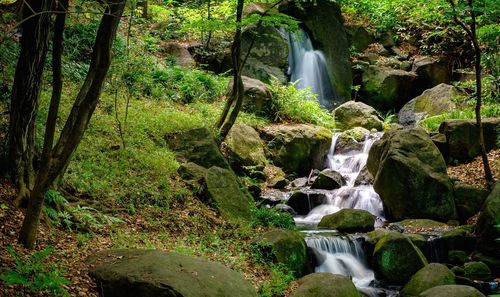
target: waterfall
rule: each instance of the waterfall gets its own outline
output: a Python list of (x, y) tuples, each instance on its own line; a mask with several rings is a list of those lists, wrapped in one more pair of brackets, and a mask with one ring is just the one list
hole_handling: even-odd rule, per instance
[(292, 33), (288, 33), (289, 45), (289, 55), (288, 59), (289, 67), (289, 73), (292, 82), (297, 82), (296, 88), (301, 89), (310, 87), (312, 93), (316, 94), (321, 105), (329, 109), (333, 107), (333, 100), (338, 99), (339, 96), (332, 86), (326, 64), (324, 54), (318, 50), (314, 50), (311, 40), (308, 34), (304, 30), (300, 29), (296, 32)]

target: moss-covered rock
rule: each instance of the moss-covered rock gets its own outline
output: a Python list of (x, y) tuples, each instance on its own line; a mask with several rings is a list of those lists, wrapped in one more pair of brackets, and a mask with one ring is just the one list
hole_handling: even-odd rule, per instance
[(375, 217), (369, 212), (365, 210), (355, 209), (343, 209), (335, 213), (324, 216), (321, 220), (318, 226), (320, 228), (335, 229), (341, 232), (366, 232), (374, 230)]
[(203, 180), (206, 175), (207, 171), (207, 169), (192, 162), (187, 162), (189, 163), (184, 163), (180, 165), (177, 171), (181, 177), (185, 180), (193, 180), (198, 181)]
[(348, 130), (343, 131), (338, 138), (336, 142), (335, 149), (335, 153), (347, 153), (351, 151), (356, 150), (360, 151), (363, 149), (364, 143), (363, 143), (366, 138), (370, 133), (370, 131), (364, 128), (360, 127), (356, 127)]
[(89, 272), (96, 281), (99, 291), (103, 296), (116, 297), (155, 297), (159, 296), (172, 297), (181, 297), (224, 296), (231, 297), (235, 296), (256, 297), (256, 292), (252, 285), (240, 274), (218, 263), (211, 262), (193, 257), (172, 253), (166, 253), (154, 250), (118, 250), (104, 251), (93, 256), (90, 260), (91, 264), (99, 264)]
[(251, 220), (251, 200), (250, 196), (245, 194), (240, 188), (240, 185), (236, 177), (232, 171), (217, 167), (211, 167), (207, 172), (205, 180), (208, 194), (211, 201), (220, 212), (227, 218), (234, 221), (245, 220)]
[(447, 61), (426, 56), (420, 56), (415, 59), (412, 67), (412, 71), (416, 73), (418, 76), (414, 83), (414, 90), (415, 94), (419, 94), (426, 90), (434, 87), (440, 84), (449, 84), (451, 81), (451, 68)]
[(466, 252), (461, 250), (451, 250), (449, 251), (448, 252), (448, 257), (449, 263), (459, 266), (461, 266), (466, 262), (468, 261), (468, 256)]
[(264, 166), (266, 160), (264, 152), (264, 144), (256, 130), (247, 125), (241, 124), (236, 124), (231, 129), (227, 136), (223, 146), (230, 163), (235, 170), (239, 170), (244, 166)]
[(454, 266), (450, 269), (455, 275), (456, 276), (464, 276), (465, 274), (465, 272), (463, 268), (462, 267)]
[(410, 278), (410, 277), (427, 264), (427, 260), (420, 250), (414, 245), (408, 237), (402, 234), (390, 232), (384, 235), (376, 244), (373, 255), (373, 265), (376, 278), (390, 284), (405, 284)]
[(458, 216), (460, 222), (465, 223), (472, 216), (480, 211), (489, 193), (487, 190), (481, 189), (471, 185), (465, 184), (457, 181), (454, 185), (455, 200), (457, 208)]
[(367, 242), (372, 245), (376, 245), (378, 241), (384, 237), (386, 235), (390, 233), (399, 234), (399, 232), (394, 231), (386, 229), (380, 228), (379, 228), (365, 234)]
[(434, 220), (426, 219), (405, 219), (407, 220), (400, 221), (399, 224), (400, 224), (406, 229), (415, 229), (413, 230), (422, 229), (432, 229), (443, 228), (447, 226), (445, 223), (442, 223)]
[(291, 297), (360, 297), (361, 295), (357, 290), (350, 278), (346, 276), (328, 273), (312, 273), (298, 280), (299, 287), (291, 294)]
[(317, 189), (332, 190), (337, 189), (347, 184), (346, 183), (346, 182), (342, 175), (336, 171), (330, 169), (326, 169), (322, 171), (321, 171), (314, 181), (312, 185), (311, 184), (311, 189)]
[(308, 175), (312, 169), (323, 167), (327, 152), (331, 144), (332, 137), (332, 133), (328, 130), (322, 127), (304, 124), (296, 124), (292, 125), (282, 124), (268, 126), (261, 131), (261, 137), (266, 141), (270, 154), (270, 159), (272, 159), (274, 164), (280, 167), (287, 173), (295, 173), (301, 176)]
[(309, 261), (306, 244), (303, 236), (300, 232), (281, 229), (275, 229), (265, 233), (255, 240), (254, 241), (253, 246), (258, 249), (262, 256), (278, 263), (282, 263), (292, 271), (297, 278), (310, 272)]
[(482, 293), (473, 287), (469, 286), (459, 285), (444, 285), (440, 286), (434, 287), (423, 292), (418, 297), (486, 297)]
[(474, 262), (469, 262), (464, 264), (464, 269), (465, 277), (476, 280), (487, 280), (491, 275), (491, 270), (485, 263), (478, 261)]
[(427, 242), (426, 238), (423, 235), (419, 234), (405, 234), (411, 241), (413, 244), (421, 250), (424, 248)]
[[(244, 92), (242, 110), (248, 113), (252, 113), (260, 115), (264, 115), (270, 112), (272, 104), (272, 94), (267, 85), (261, 81), (257, 79), (251, 78), (246, 76), (242, 76), (242, 79), (244, 87), (243, 92)], [(229, 80), (226, 92), (226, 97), (230, 96), (233, 90), (233, 80)]]
[(437, 286), (444, 285), (451, 285), (455, 284), (455, 275), (445, 265), (437, 263), (432, 263), (427, 265), (412, 276), (410, 280), (403, 288), (400, 293), (402, 297), (415, 297), (426, 290)]
[[(379, 115), (377, 111), (373, 107), (361, 102), (349, 101), (336, 108), (333, 112), (336, 121), (336, 125), (340, 128), (344, 130), (348, 130), (357, 127), (361, 127), (369, 130), (374, 129), (379, 130), (379, 131), (383, 130), (383, 125)], [(351, 133), (354, 134), (360, 134), (358, 133)]]
[(370, 172), (375, 178), (374, 187), (384, 203), (384, 210), (386, 217), (390, 220), (401, 220), (409, 218), (431, 219), (445, 222), (456, 217), (456, 212), (453, 194), (453, 185), (447, 173), (447, 167), (441, 154), (424, 130), (417, 128), (392, 131), (387, 132), (380, 140), (376, 141), (370, 150), (367, 165)]

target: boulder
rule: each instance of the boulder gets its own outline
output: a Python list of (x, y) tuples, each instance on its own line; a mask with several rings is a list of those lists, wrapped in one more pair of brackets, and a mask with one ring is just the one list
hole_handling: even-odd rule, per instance
[(189, 68), (193, 68), (196, 64), (187, 47), (177, 42), (168, 42), (163, 45), (163, 52), (170, 56), (172, 58), (173, 58), (176, 64), (182, 67)]
[(460, 182), (455, 182), (454, 186), (455, 200), (456, 205), (459, 219), (461, 223), (466, 223), (469, 218), (480, 211), (489, 193), (487, 190), (478, 188), (477, 187)]
[(218, 263), (170, 252), (166, 253), (155, 250), (124, 249), (105, 251), (91, 257), (89, 261), (96, 266), (90, 271), (90, 275), (96, 280), (98, 290), (103, 296), (114, 297), (154, 297), (161, 296), (170, 297), (234, 296), (256, 297), (257, 294), (251, 283), (245, 280), (242, 275)]
[(414, 83), (415, 85), (415, 93), (418, 94), (425, 90), (426, 90), (443, 83), (448, 85), (451, 81), (451, 68), (446, 61), (437, 59), (432, 57), (422, 56), (415, 59), (413, 64), (412, 71), (416, 73), (418, 76)]
[(491, 271), (489, 267), (484, 263), (479, 261), (475, 262), (469, 262), (464, 264), (464, 273), (467, 278), (475, 280), (488, 280), (488, 279), (491, 275)]
[(430, 89), (426, 90), (419, 96), (411, 100), (402, 107), (398, 114), (398, 120), (400, 124), (406, 127), (413, 127), (421, 120), (428, 116), (438, 115), (447, 112), (449, 112), (456, 108), (455, 99), (462, 94), (456, 87), (442, 83)]
[(260, 200), (264, 205), (275, 206), (275, 205), (285, 203), (288, 199), (287, 195), (283, 192), (279, 190), (271, 189), (266, 189), (261, 193)]
[(328, 130), (322, 127), (304, 124), (277, 124), (264, 127), (261, 131), (261, 137), (267, 141), (267, 146), (274, 164), (281, 167), (286, 173), (295, 173), (302, 176), (308, 175), (312, 169), (323, 167), (327, 151), (331, 145), (332, 133)]
[(253, 46), (251, 50), (242, 72), (243, 75), (269, 83), (273, 77), (284, 83), (287, 81), (285, 74), (288, 58), (288, 40), (284, 33), (280, 32), (278, 29), (271, 26), (262, 26), (259, 28), (253, 26), (243, 31), (241, 40), (242, 48), (242, 53), (247, 53), (249, 47), (253, 39)]
[(292, 194), (286, 203), (295, 210), (298, 215), (307, 215), (311, 210), (317, 206), (327, 203), (328, 201), (326, 194), (318, 193), (310, 193), (302, 191), (297, 191)]
[[(258, 114), (265, 114), (271, 110), (271, 102), (272, 94), (267, 85), (260, 80), (245, 76), (242, 76), (243, 86), (244, 84), (244, 90), (243, 103), (242, 110), (246, 112)], [(226, 92), (226, 97), (231, 96), (234, 80), (229, 80)]]
[(346, 28), (347, 38), (350, 45), (356, 52), (361, 53), (367, 49), (369, 45), (375, 42), (374, 38), (363, 26), (357, 25), (347, 25)]
[(402, 220), (408, 218), (425, 218), (445, 222), (456, 217), (456, 212), (453, 194), (453, 185), (447, 173), (447, 167), (441, 154), (423, 129), (411, 129), (397, 130), (388, 132), (379, 140), (374, 143), (369, 153), (367, 164), (368, 169), (375, 179), (374, 188), (383, 201), (386, 218), (390, 220)]
[(373, 184), (374, 180), (373, 177), (366, 166), (366, 164), (361, 170), (356, 178), (354, 182), (354, 186), (366, 185), (370, 185)]
[(301, 233), (297, 231), (292, 231), (284, 229), (275, 229), (265, 233), (256, 239), (253, 244), (258, 249), (263, 256), (275, 262), (283, 264), (292, 271), (296, 277), (300, 277), (310, 272), (309, 260), (306, 243)]
[(341, 133), (336, 142), (335, 147), (335, 153), (348, 153), (354, 151), (361, 151), (364, 147), (364, 142), (370, 133), (370, 131), (364, 128), (360, 127), (356, 127), (345, 131)]
[(311, 186), (311, 189), (317, 189), (332, 190), (337, 189), (347, 184), (346, 183), (346, 182), (342, 175), (336, 171), (330, 169), (326, 169), (322, 171), (321, 171)]
[(448, 262), (454, 265), (461, 266), (466, 262), (468, 261), (468, 256), (466, 252), (461, 250), (452, 250), (448, 251)]
[(227, 169), (230, 168), (229, 164), (221, 153), (217, 144), (211, 131), (206, 128), (197, 128), (177, 133), (169, 134), (166, 137), (167, 144), (171, 150), (175, 152), (177, 159), (182, 163), (192, 162), (203, 167), (208, 168), (215, 166)]
[[(478, 235), (477, 250), (486, 255), (498, 259), (498, 251), (500, 251), (500, 241), (497, 239), (500, 238), (500, 228), (498, 227), (500, 224), (500, 182), (496, 182), (496, 183), (484, 204), (476, 226), (476, 232)], [(500, 265), (495, 267), (492, 267), (495, 272), (500, 272)]]
[(318, 225), (319, 228), (335, 229), (341, 232), (351, 233), (358, 232), (368, 232), (374, 230), (375, 217), (369, 212), (365, 210), (356, 209), (352, 209), (346, 208), (339, 211), (333, 214), (327, 215), (323, 217)]
[(227, 136), (223, 146), (230, 163), (235, 170), (240, 170), (244, 166), (264, 166), (266, 160), (264, 152), (264, 144), (256, 130), (249, 126), (244, 124), (237, 124), (232, 127)]
[(414, 73), (401, 70), (398, 70), (371, 65), (363, 75), (363, 83), (361, 91), (360, 91), (364, 101), (377, 109), (386, 111), (393, 110), (399, 111), (413, 96), (413, 82), (417, 77)]
[(204, 179), (206, 175), (207, 171), (207, 169), (192, 162), (187, 162), (189, 163), (184, 163), (180, 165), (177, 171), (181, 177), (185, 180), (191, 180), (200, 181)]
[(316, 297), (320, 296), (325, 297), (360, 297), (361, 295), (357, 290), (350, 277), (341, 275), (322, 272), (310, 274), (302, 278), (297, 281), (299, 286), (290, 296), (293, 297)]
[(403, 288), (400, 293), (402, 297), (410, 297), (417, 296), (421, 293), (428, 289), (438, 286), (443, 285), (455, 285), (455, 276), (453, 272), (448, 269), (445, 265), (437, 263), (431, 263), (418, 271), (417, 273), (412, 276), (410, 280)]
[(232, 171), (214, 166), (207, 170), (207, 174), (205, 179), (208, 196), (217, 209), (221, 212), (222, 215), (231, 220), (237, 221), (244, 220), (251, 220), (251, 197), (247, 195), (240, 189), (240, 185), (237, 178)]
[[(464, 161), (472, 159), (480, 155), (481, 149), (478, 140), (478, 131), (475, 120), (446, 120), (439, 126), (439, 132), (444, 134), (446, 136), (449, 158)], [(486, 118), (482, 120), (485, 145), (487, 151), (497, 147), (498, 128), (500, 130), (500, 118)]]
[(294, 17), (304, 25), (311, 38), (316, 50), (321, 50), (324, 54), (331, 83), (341, 98), (342, 102), (348, 100), (351, 96), (352, 77), (351, 72), (351, 65), (349, 59), (349, 46), (343, 22), (340, 6), (337, 2), (326, 0), (320, 0), (316, 1), (308, 1), (304, 2), (286, 1), (278, 7), (281, 12)]
[(375, 246), (373, 254), (373, 265), (376, 279), (381, 280), (389, 284), (403, 284), (407, 283), (413, 274), (428, 264), (426, 258), (418, 248), (413, 244), (409, 238), (402, 234), (394, 232), (391, 232), (386, 234), (379, 240)]
[(346, 130), (357, 127), (361, 127), (369, 130), (374, 129), (381, 131), (383, 128), (382, 122), (376, 110), (372, 107), (362, 102), (348, 101), (338, 107), (333, 111), (337, 127)]
[(267, 164), (264, 168), (264, 174), (266, 177), (266, 183), (268, 187), (272, 188), (276, 188), (280, 189), (285, 187), (287, 184), (286, 174), (284, 172), (281, 168), (273, 165), (272, 165)]
[(440, 286), (434, 287), (423, 292), (418, 297), (486, 297), (482, 293), (473, 287), (469, 286), (461, 285), (444, 285)]

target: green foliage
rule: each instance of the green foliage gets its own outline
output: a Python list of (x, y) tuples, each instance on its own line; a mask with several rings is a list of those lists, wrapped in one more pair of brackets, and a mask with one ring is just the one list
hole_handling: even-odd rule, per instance
[(71, 296), (64, 286), (70, 285), (70, 281), (64, 277), (65, 272), (61, 270), (57, 262), (49, 262), (49, 256), (53, 253), (54, 249), (50, 247), (35, 252), (28, 258), (22, 257), (15, 251), (13, 247), (9, 245), (6, 249), (14, 259), (14, 268), (4, 268), (0, 276), (0, 280), (3, 284), (10, 285), (20, 285), (29, 292), (34, 293), (44, 293), (53, 296)]
[[(442, 122), (448, 119), (475, 119), (475, 112), (473, 108), (468, 108), (464, 109), (460, 109), (450, 112), (435, 116), (429, 117), (420, 122), (420, 126), (424, 128), (429, 131), (437, 131)], [(493, 104), (491, 105), (485, 105), (481, 110), (481, 115), (483, 118), (488, 117), (500, 117), (500, 106), (497, 104)]]
[(259, 296), (264, 297), (269, 297), (284, 296), (285, 291), (289, 288), (290, 283), (295, 279), (293, 273), (286, 268), (283, 264), (270, 264), (270, 278), (265, 281), (262, 285), (259, 290)]
[(285, 86), (281, 85), (278, 81), (274, 81), (269, 87), (272, 93), (272, 101), (271, 114), (275, 115), (274, 121), (288, 121), (300, 123), (311, 123), (323, 126), (329, 128), (333, 128), (333, 118), (329, 112), (319, 104), (315, 94), (311, 93), (309, 89), (296, 89), (296, 83), (289, 84)]
[(251, 223), (252, 227), (256, 227), (260, 226), (265, 227), (274, 227), (287, 229), (294, 230), (295, 228), (295, 223), (292, 216), (287, 213), (278, 211), (273, 208), (263, 207), (252, 209), (253, 219)]

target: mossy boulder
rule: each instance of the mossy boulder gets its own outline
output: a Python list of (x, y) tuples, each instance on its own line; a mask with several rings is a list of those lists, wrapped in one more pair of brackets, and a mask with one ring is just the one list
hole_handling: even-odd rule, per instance
[(482, 293), (473, 287), (469, 286), (461, 285), (444, 285), (440, 286), (436, 286), (421, 293), (418, 297), (486, 297)]
[(287, 173), (295, 173), (300, 176), (304, 176), (308, 175), (312, 169), (323, 167), (327, 152), (331, 144), (332, 134), (329, 130), (318, 126), (303, 124), (278, 124), (276, 125), (270, 125), (261, 130), (261, 137), (266, 141), (270, 156), (275, 165), (279, 166)]
[(451, 250), (449, 251), (448, 252), (448, 257), (449, 263), (459, 266), (461, 266), (466, 262), (467, 262), (469, 258), (466, 252), (461, 250)]
[(374, 226), (375, 220), (374, 216), (369, 212), (365, 210), (355, 209), (343, 209), (335, 213), (324, 216), (321, 220), (318, 226), (320, 228), (335, 229), (341, 232), (346, 232), (350, 233), (355, 232), (366, 232), (374, 230)]
[(200, 181), (204, 179), (206, 175), (207, 171), (207, 169), (206, 168), (192, 162), (187, 162), (189, 163), (184, 163), (180, 165), (177, 171), (181, 177), (185, 180), (191, 180)]
[(412, 276), (410, 280), (403, 288), (400, 293), (402, 297), (415, 297), (426, 290), (437, 286), (444, 285), (455, 285), (455, 276), (452, 271), (442, 264), (436, 263), (432, 263), (427, 265)]
[(103, 251), (91, 257), (89, 262), (97, 266), (90, 271), (90, 275), (96, 280), (98, 290), (103, 296), (114, 297), (155, 297), (159, 296), (172, 297), (197, 297), (208, 296), (231, 297), (235, 296), (256, 297), (257, 294), (251, 283), (245, 280), (242, 275), (220, 264), (193, 257), (170, 252), (166, 253), (155, 250), (123, 249), (125, 250), (117, 250)]
[(391, 233), (386, 234), (379, 240), (375, 246), (373, 254), (373, 264), (375, 275), (377, 279), (389, 284), (404, 284), (419, 270), (428, 264), (426, 258), (422, 253), (411, 241), (407, 236), (399, 233)]
[(264, 258), (267, 258), (277, 263), (283, 264), (292, 271), (296, 277), (300, 277), (310, 272), (309, 260), (306, 243), (303, 236), (300, 232), (283, 229), (274, 229), (263, 234), (254, 241), (253, 246), (258, 250)]
[(377, 242), (388, 234), (390, 233), (399, 234), (399, 232), (394, 231), (382, 228), (378, 228), (374, 230), (365, 234), (366, 241), (370, 244), (374, 246), (378, 243)]
[(235, 170), (241, 170), (242, 167), (247, 166), (264, 166), (266, 160), (264, 150), (264, 144), (256, 130), (249, 126), (244, 124), (236, 124), (231, 129), (227, 136), (223, 146), (230, 163)]
[(374, 179), (372, 175), (368, 170), (368, 169), (365, 165), (361, 170), (356, 178), (354, 182), (354, 186), (367, 185), (372, 185), (374, 181)]
[(448, 226), (444, 223), (428, 219), (405, 219), (407, 220), (400, 221), (399, 224), (400, 224), (406, 229), (412, 230), (433, 229), (435, 229), (444, 228)]
[(358, 297), (362, 296), (357, 290), (350, 277), (336, 274), (326, 273), (316, 273), (310, 274), (302, 278), (297, 281), (299, 286), (290, 296), (293, 297)]
[[(485, 202), (476, 226), (476, 232), (478, 236), (477, 250), (486, 256), (499, 259), (500, 243), (497, 239), (500, 238), (500, 228), (497, 226), (500, 225), (500, 182), (497, 182), (492, 191)], [(500, 265), (497, 264), (493, 267), (491, 267), (496, 273), (500, 273)]]
[(372, 107), (362, 102), (349, 101), (337, 107), (333, 112), (337, 126), (344, 130), (348, 130), (357, 127), (361, 127), (369, 130), (374, 129), (381, 131), (383, 127), (381, 119), (376, 110)]
[(476, 280), (487, 280), (491, 275), (491, 271), (489, 267), (484, 263), (479, 261), (474, 261), (476, 262), (469, 262), (464, 264), (464, 269), (465, 277)]
[(367, 164), (368, 169), (375, 179), (374, 184), (375, 191), (379, 194), (383, 202), (385, 215), (390, 220), (403, 220), (409, 218), (429, 219), (445, 222), (456, 217), (453, 187), (451, 180), (447, 173), (447, 167), (441, 154), (425, 131), (419, 128), (390, 131), (385, 133), (383, 137), (374, 143), (369, 153)]
[(412, 67), (412, 71), (416, 73), (418, 76), (414, 83), (414, 92), (419, 94), (425, 90), (432, 88), (440, 84), (449, 84), (451, 81), (451, 68), (447, 61), (441, 59), (437, 59), (433, 57), (424, 56), (420, 56), (415, 59)]
[(336, 142), (335, 149), (335, 153), (348, 153), (355, 150), (359, 151), (363, 150), (364, 142), (370, 133), (370, 131), (364, 128), (360, 127), (356, 127), (345, 131), (341, 133)]
[(237, 178), (233, 172), (227, 169), (216, 167), (211, 167), (207, 172), (205, 180), (208, 195), (211, 201), (220, 212), (222, 215), (231, 220), (238, 221), (251, 219), (251, 197), (242, 191)]
[(312, 185), (311, 184), (311, 189), (317, 189), (332, 190), (337, 189), (347, 184), (346, 183), (346, 182), (342, 175), (338, 172), (330, 169), (326, 169), (326, 170), (321, 171), (314, 181)]
[(477, 187), (460, 182), (455, 182), (454, 187), (455, 199), (458, 215), (460, 222), (465, 223), (470, 217), (474, 215), (480, 211), (485, 201), (489, 194), (488, 190), (477, 188)]

